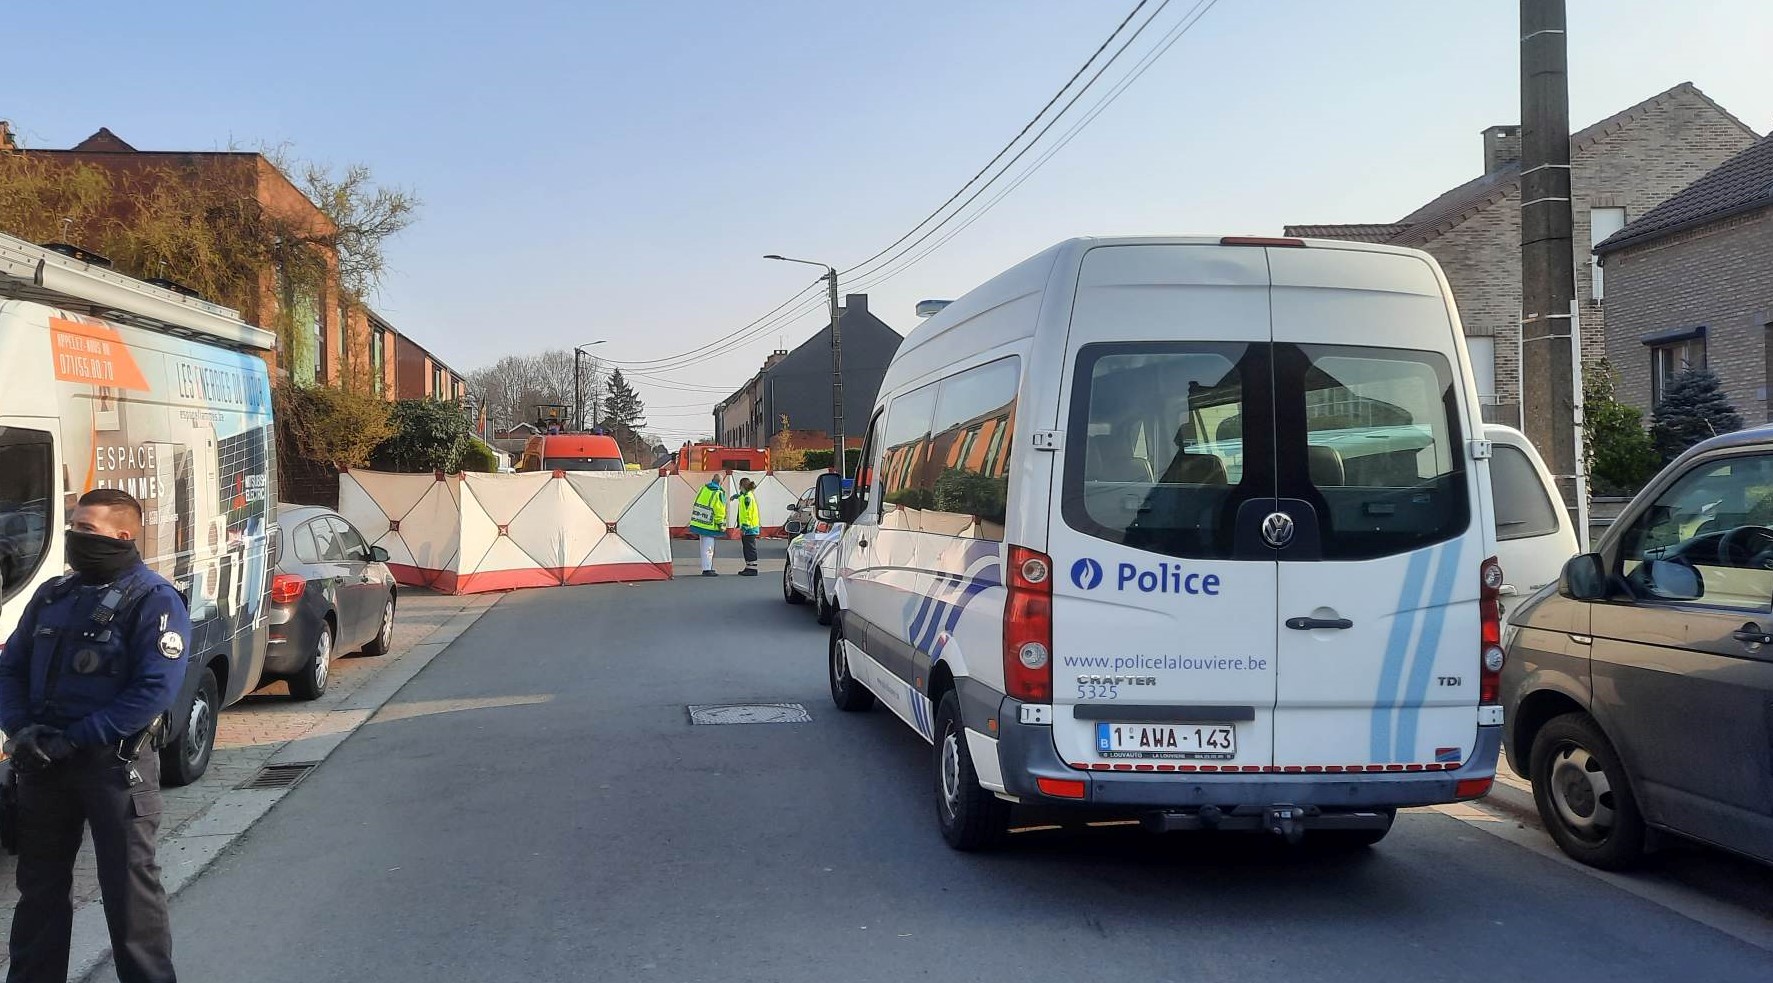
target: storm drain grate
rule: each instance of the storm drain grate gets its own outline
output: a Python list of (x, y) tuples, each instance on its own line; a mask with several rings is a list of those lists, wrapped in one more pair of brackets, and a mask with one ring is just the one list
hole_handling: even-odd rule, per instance
[(732, 704), (688, 705), (690, 723), (697, 725), (811, 723), (811, 718), (804, 706), (797, 703), (736, 703)]
[(237, 787), (244, 789), (287, 789), (293, 787), (309, 774), (316, 766), (316, 762), (264, 766), (253, 778)]

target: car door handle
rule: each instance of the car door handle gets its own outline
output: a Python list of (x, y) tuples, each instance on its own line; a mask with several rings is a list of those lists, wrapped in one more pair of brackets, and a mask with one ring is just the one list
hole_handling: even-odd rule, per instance
[(1327, 619), (1307, 617), (1296, 617), (1287, 620), (1285, 624), (1287, 628), (1295, 630), (1306, 631), (1318, 629), (1331, 629), (1344, 630), (1353, 628), (1353, 621), (1345, 618)]
[(1753, 623), (1748, 623), (1733, 633), (1734, 638), (1744, 643), (1754, 645), (1773, 645), (1773, 634), (1763, 630), (1760, 626)]

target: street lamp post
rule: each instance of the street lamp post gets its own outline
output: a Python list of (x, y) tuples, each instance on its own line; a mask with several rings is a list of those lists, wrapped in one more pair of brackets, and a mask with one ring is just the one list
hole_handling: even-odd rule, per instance
[(574, 347), (574, 383), (573, 387), (574, 397), (573, 409), (574, 413), (574, 429), (582, 431), (584, 427), (583, 412), (583, 399), (581, 393), (580, 359), (585, 354), (584, 349), (606, 343), (606, 340), (598, 340)]
[(833, 408), (834, 470), (840, 475), (845, 474), (845, 437), (841, 345), (841, 329), (839, 311), (837, 270), (831, 264), (770, 254), (765, 259), (817, 266), (827, 270), (823, 278), (827, 282), (829, 312), (832, 335), (832, 390)]

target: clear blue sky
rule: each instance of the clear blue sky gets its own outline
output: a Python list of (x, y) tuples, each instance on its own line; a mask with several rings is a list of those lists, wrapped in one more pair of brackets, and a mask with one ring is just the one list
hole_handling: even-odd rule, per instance
[[(462, 371), (511, 354), (607, 338), (599, 353), (624, 361), (675, 354), (742, 326), (803, 286), (817, 271), (760, 260), (772, 251), (852, 265), (891, 241), (958, 188), (1048, 98), (1131, 7), (1133, 0), (899, 0), (892, 2), (317, 0), (302, 4), (174, 3), (27, 3), (7, 12), (7, 80), (0, 107), (31, 147), (67, 147), (103, 124), (142, 149), (201, 149), (287, 140), (302, 157), (369, 164), (384, 181), (416, 189), (426, 203), (419, 222), (390, 248), (394, 270), (376, 304), (396, 324)], [(1285, 221), (1390, 221), (1480, 170), (1479, 129), (1518, 118), (1516, 5), (1506, 0), (1224, 0), (1068, 147), (982, 220), (904, 273), (869, 290), (872, 309), (903, 333), (917, 298), (951, 296), (1067, 235), (1100, 232), (1276, 232)], [(1762, 133), (1773, 126), (1765, 43), (1773, 34), (1773, 5), (1761, 0), (1570, 0), (1572, 122), (1578, 127), (1688, 79)], [(707, 430), (708, 387), (736, 387), (780, 339), (795, 345), (817, 327), (811, 314), (706, 363), (668, 372), (669, 384), (643, 386), (654, 424), (669, 438)], [(1193, 3), (1176, 0), (1123, 64)]]

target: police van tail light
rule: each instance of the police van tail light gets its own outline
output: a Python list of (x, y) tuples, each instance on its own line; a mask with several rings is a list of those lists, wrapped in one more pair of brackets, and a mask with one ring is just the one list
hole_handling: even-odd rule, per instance
[(1504, 575), (1497, 559), (1493, 557), (1482, 563), (1480, 578), (1480, 606), (1481, 628), (1480, 651), (1480, 705), (1494, 705), (1500, 703), (1500, 676), (1505, 660), (1505, 652), (1502, 646), (1501, 588), (1504, 582)]
[(1008, 596), (1005, 614), (1003, 655), (1007, 695), (1025, 702), (1047, 703), (1051, 701), (1053, 693), (1051, 604), (1052, 600), (1052, 563), (1044, 553), (1011, 545), (1009, 552)]
[(271, 600), (275, 603), (283, 604), (292, 603), (300, 599), (305, 590), (305, 579), (299, 576), (288, 574), (277, 574), (273, 580), (271, 590)]

